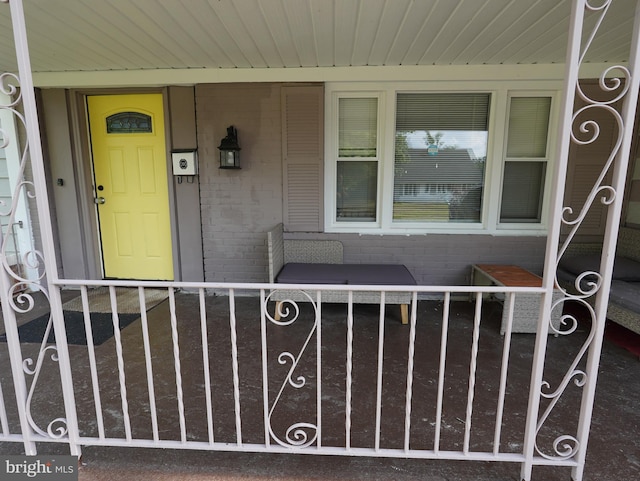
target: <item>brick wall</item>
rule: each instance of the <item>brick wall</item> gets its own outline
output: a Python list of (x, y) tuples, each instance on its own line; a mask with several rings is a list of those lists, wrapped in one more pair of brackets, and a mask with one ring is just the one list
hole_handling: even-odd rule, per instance
[(538, 274), (542, 273), (546, 244), (546, 237), (522, 237), (479, 235), (434, 234), (405, 236), (385, 235), (329, 234), (285, 234), (285, 238), (308, 239), (320, 238), (341, 240), (344, 248), (344, 261), (348, 263), (399, 263), (407, 266), (419, 284), (430, 285), (463, 285), (469, 283), (470, 265), (477, 263), (495, 263), (519, 265)]
[[(282, 220), (282, 171), (280, 86), (276, 84), (224, 84), (196, 86), (197, 131), (200, 160), (200, 189), (205, 277), (206, 281), (247, 282), (267, 282), (266, 231)], [(287, 238), (337, 239), (343, 241), (345, 262), (363, 263), (372, 262), (401, 263), (407, 265), (420, 284), (441, 285), (468, 284), (470, 265), (474, 263), (514, 263), (541, 274), (544, 257), (545, 238), (478, 235), (448, 235), (434, 234), (414, 236), (299, 233), (288, 233)], [(238, 129), (242, 170), (219, 170), (217, 147), (230, 124)]]
[[(282, 220), (282, 174), (280, 85), (276, 84), (260, 83), (261, 84), (200, 85), (196, 86), (196, 106), (200, 175), (200, 189), (205, 280), (210, 281), (241, 282), (262, 282), (266, 280), (267, 268), (265, 234), (268, 229)], [(217, 148), (229, 125), (236, 126), (241, 153), (241, 170), (219, 170), (219, 152)]]

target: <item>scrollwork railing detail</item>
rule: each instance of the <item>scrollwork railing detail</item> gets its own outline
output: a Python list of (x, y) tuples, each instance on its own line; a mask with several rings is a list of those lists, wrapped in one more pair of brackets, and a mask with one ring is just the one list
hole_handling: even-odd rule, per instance
[[(33, 182), (25, 178), (30, 157), (28, 140), (22, 147), (3, 125), (0, 129), (0, 148), (5, 149), (15, 142), (18, 148), (20, 162), (12, 192), (11, 204), (0, 200), (0, 219), (6, 220), (6, 232), (0, 233), (0, 267), (10, 281), (7, 293), (3, 296), (14, 315), (4, 321), (16, 323), (15, 314), (27, 314), (33, 311), (36, 304), (32, 291), (40, 291), (45, 302), (50, 306), (48, 291), (43, 281), (46, 274), (43, 254), (36, 249), (21, 253), (15, 245), (15, 257), (17, 262), (28, 269), (29, 276), (22, 270), (13, 269), (9, 261), (8, 240), (14, 237), (14, 229), (21, 223), (15, 221), (21, 199), (36, 199), (36, 189)], [(33, 418), (32, 403), (44, 363), (47, 358), (54, 362), (58, 362), (58, 352), (56, 344), (48, 344), (48, 339), (53, 327), (53, 318), (50, 314), (37, 356), (23, 359), (22, 368), (25, 375), (32, 378), (25, 401), (26, 418), (32, 429), (42, 436), (58, 440), (68, 434), (66, 419), (59, 417), (50, 421), (45, 429), (41, 428)], [(27, 128), (25, 118), (19, 110), (22, 103), (22, 98), (18, 76), (12, 73), (2, 73), (0, 77), (0, 92), (10, 99), (6, 103), (0, 104), (0, 108), (10, 113), (23, 130)]]
[[(284, 447), (295, 448), (305, 448), (314, 444), (318, 435), (318, 427), (316, 423), (298, 421), (291, 424), (286, 430), (284, 439), (276, 434), (272, 425), (272, 417), (276, 408), (282, 399), (285, 388), (301, 389), (307, 385), (307, 378), (303, 375), (294, 376), (299, 365), (300, 361), (317, 332), (318, 324), (317, 312), (318, 305), (309, 294), (303, 291), (296, 291), (295, 294), (302, 294), (313, 307), (314, 315), (314, 322), (298, 352), (294, 355), (291, 351), (283, 351), (277, 356), (278, 363), (284, 366), (289, 365), (287, 373), (268, 411), (268, 427), (270, 436), (275, 442)], [(290, 326), (300, 320), (300, 308), (297, 302), (291, 299), (276, 302), (276, 316), (271, 316), (267, 308), (268, 303), (276, 291), (272, 291), (266, 298), (263, 307), (266, 317), (272, 324), (282, 327)], [(292, 416), (299, 413), (296, 411)]]
[[(549, 381), (543, 380), (540, 392), (540, 398), (548, 400), (548, 404), (539, 417), (536, 427), (535, 450), (541, 457), (552, 460), (567, 460), (577, 455), (582, 448), (578, 437), (568, 434), (556, 434), (551, 449), (544, 449), (538, 445), (540, 433), (558, 403), (571, 385), (581, 388), (589, 381), (589, 374), (578, 367), (584, 359), (594, 340), (600, 320), (593, 306), (596, 296), (601, 290), (604, 279), (602, 273), (592, 270), (583, 272), (577, 276), (570, 290), (562, 285), (557, 276), (559, 265), (587, 216), (597, 202), (607, 207), (620, 200), (616, 186), (607, 184), (605, 180), (612, 169), (622, 146), (624, 134), (624, 119), (614, 105), (628, 94), (631, 77), (630, 70), (623, 66), (613, 65), (603, 71), (598, 80), (598, 86), (605, 99), (597, 99), (587, 93), (578, 80), (575, 86), (576, 95), (585, 104), (574, 112), (571, 120), (570, 139), (574, 145), (583, 146), (593, 144), (600, 137), (601, 127), (593, 114), (597, 112), (611, 117), (617, 129), (617, 135), (589, 194), (575, 217), (572, 207), (564, 207), (560, 217), (560, 224), (568, 228), (564, 241), (560, 244), (556, 261), (555, 284), (562, 294), (562, 298), (557, 302), (562, 306), (571, 303), (579, 305), (588, 313), (585, 320), (590, 324), (588, 333), (579, 350), (573, 359), (561, 380), (553, 390)], [(612, 0), (605, 0), (598, 6), (587, 0), (584, 9), (598, 17), (580, 52), (579, 65), (583, 62)], [(557, 335), (569, 335), (577, 331), (578, 320), (572, 313), (562, 315), (561, 324), (569, 329), (557, 329), (550, 323), (550, 332)], [(612, 77), (615, 72), (618, 76)]]

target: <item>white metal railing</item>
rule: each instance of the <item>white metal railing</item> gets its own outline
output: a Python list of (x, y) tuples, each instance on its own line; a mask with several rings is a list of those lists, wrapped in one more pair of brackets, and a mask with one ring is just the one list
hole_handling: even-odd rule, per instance
[(17, 238), (16, 228), (23, 228), (23, 221), (19, 221), (11, 224), (11, 225), (3, 223), (0, 224), (2, 231), (2, 236), (5, 240), (6, 245), (5, 250), (5, 255), (9, 264), (19, 266), (20, 262), (20, 255)]
[(21, 258), (16, 229), (23, 228), (23, 221), (18, 221), (11, 224), (6, 224), (2, 223), (0, 227), (2, 231), (0, 234), (0, 239), (2, 239), (2, 253), (6, 259), (6, 262), (17, 276), (20, 278), (24, 278), (26, 274), (23, 263), (25, 261)]
[[(84, 400), (83, 407), (74, 413), (74, 423), (69, 424), (63, 416), (52, 413), (53, 421), (48, 426), (38, 427), (31, 412), (28, 416), (33, 441), (68, 441), (73, 437), (79, 444), (224, 450), (310, 453), (342, 455), (393, 456), (420, 458), (486, 460), (524, 462), (524, 452), (503, 451), (502, 435), (509, 365), (514, 300), (516, 295), (545, 294), (542, 288), (447, 286), (412, 287), (386, 286), (268, 285), (154, 282), (94, 281), (58, 281), (55, 288), (79, 288), (87, 347), (73, 346), (71, 350), (73, 387), (75, 398)], [(344, 314), (344, 359), (339, 361), (340, 372), (330, 372), (331, 377), (344, 378), (344, 443), (337, 444), (324, 438), (323, 403), (328, 402), (323, 377), (329, 365), (336, 369), (336, 359), (325, 359), (322, 354), (328, 349), (323, 332), (328, 318), (323, 314), (322, 292), (332, 290), (381, 292), (378, 314), (367, 322), (378, 327), (367, 329), (377, 337), (371, 344), (376, 359), (368, 359), (375, 370), (375, 385), (368, 394), (375, 408), (375, 417), (365, 431), (373, 433), (367, 447), (359, 446), (352, 441), (354, 417), (361, 418), (362, 413), (355, 410), (354, 393), (354, 369), (362, 370), (361, 354), (353, 340), (363, 323), (354, 324), (354, 303), (348, 302)], [(450, 339), (452, 297), (474, 295), (471, 309), (472, 333), (468, 354), (469, 362), (464, 382), (467, 387), (458, 450), (442, 449), (443, 413), (449, 409), (445, 400), (445, 383), (450, 380), (446, 362)], [(495, 379), (498, 395), (492, 419), (474, 412), (480, 338), (484, 338), (482, 312), (483, 294), (505, 294), (509, 320), (504, 334), (499, 378)], [(430, 359), (431, 366), (421, 365), (421, 370), (431, 369), (437, 374), (437, 400), (433, 406), (434, 435), (430, 447), (414, 448), (411, 439), (414, 434), (414, 361), (417, 353), (425, 353), (424, 338), (416, 339), (416, 328), (439, 322), (440, 354)], [(381, 432), (389, 427), (382, 410), (382, 398), (389, 395), (384, 389), (383, 374), (389, 369), (384, 360), (389, 348), (385, 333), (391, 326), (406, 336), (404, 377), (406, 386), (398, 409), (403, 411), (403, 428), (395, 448), (382, 447)], [(283, 402), (284, 392), (313, 387), (315, 394), (307, 402), (315, 406), (315, 419), (290, 424), (283, 433), (276, 431), (272, 422), (274, 411), (291, 403), (292, 394)], [(108, 287), (109, 308), (107, 313), (114, 327), (114, 335), (108, 350), (93, 344), (92, 319), (95, 315), (89, 287)], [(123, 339), (119, 326), (121, 315), (117, 288), (137, 289), (140, 339), (134, 344)], [(409, 326), (385, 323), (385, 292), (412, 292)], [(309, 294), (309, 303), (284, 302), (289, 315), (276, 321), (269, 297), (273, 289), (294, 290), (302, 288)], [(187, 421), (193, 406), (184, 392), (203, 391), (206, 432), (197, 440), (192, 439), (193, 425)], [(211, 371), (231, 371), (229, 411), (215, 407), (223, 404), (212, 387)], [(167, 300), (163, 315), (154, 319), (155, 332), (150, 326), (144, 292), (158, 289), (166, 292)], [(243, 394), (255, 379), (249, 381), (240, 366), (255, 362), (251, 358), (259, 359), (261, 378), (253, 395), (260, 391), (262, 403), (244, 400)], [(213, 358), (212, 330), (221, 320), (228, 326), (228, 359)], [(304, 335), (281, 350), (274, 350), (272, 329), (283, 330), (304, 323)], [(174, 383), (172, 407), (159, 409), (157, 380), (160, 374)], [(442, 296), (442, 315), (438, 316), (418, 311), (418, 295)], [(470, 445), (475, 426), (485, 430), (488, 423), (492, 425), (491, 449), (477, 450)], [(233, 418), (232, 436), (218, 440), (214, 428), (214, 419)], [(162, 362), (158, 365), (158, 346), (153, 347), (151, 342), (161, 325), (171, 334), (163, 346)], [(34, 361), (29, 398), (47, 385), (38, 386), (38, 375), (44, 364), (44, 358)], [(150, 428), (138, 436), (132, 425), (130, 408), (138, 405), (135, 423), (142, 423), (141, 404)], [(131, 389), (127, 360), (132, 356), (143, 369), (137, 371), (135, 395)], [(203, 364), (196, 366), (183, 363), (185, 349), (193, 350), (197, 344)], [(259, 338), (258, 352), (240, 352), (244, 337)], [(158, 419), (173, 419), (173, 438), (161, 434)], [(118, 428), (105, 428), (105, 415), (120, 412)], [(212, 299), (225, 299), (224, 315), (205, 304)], [(182, 290), (197, 293), (180, 295), (188, 298), (189, 310), (180, 306), (176, 296)], [(257, 311), (238, 310), (241, 304), (259, 300)], [(275, 379), (274, 361), (287, 367), (286, 373)], [(88, 373), (80, 373), (76, 360), (88, 358)], [(293, 420), (302, 406), (297, 402), (284, 418)], [(315, 349), (315, 361), (303, 368), (302, 359)], [(203, 377), (185, 382), (185, 372), (195, 370)], [(228, 293), (214, 298), (205, 295), (207, 290)], [(556, 460), (556, 464), (574, 466), (573, 459)], [(244, 419), (261, 419), (261, 429)], [(81, 428), (72, 437), (68, 431), (73, 424)], [(537, 456), (533, 463), (549, 463), (548, 459)], [(180, 331), (191, 330), (191, 335), (183, 339)], [(261, 432), (262, 442), (256, 442), (256, 430)], [(112, 386), (105, 401), (105, 384)], [(459, 301), (458, 305), (469, 306), (469, 301)], [(519, 394), (526, 403), (528, 392)], [(306, 305), (308, 317), (301, 315)], [(496, 327), (493, 337), (500, 337)]]

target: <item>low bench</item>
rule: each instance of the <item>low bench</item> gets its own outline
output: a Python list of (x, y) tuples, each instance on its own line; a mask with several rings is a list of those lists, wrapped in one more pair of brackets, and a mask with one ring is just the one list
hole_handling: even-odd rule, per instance
[[(416, 281), (404, 265), (392, 264), (343, 264), (343, 243), (333, 240), (287, 240), (283, 238), (283, 225), (279, 224), (267, 233), (269, 265), (269, 282), (285, 284), (370, 285), (416, 285)], [(400, 304), (403, 325), (408, 323), (408, 306), (411, 301), (411, 292), (393, 292), (385, 293), (385, 304)], [(271, 299), (279, 303), (286, 300), (301, 302), (310, 300), (301, 291), (277, 290), (272, 293)], [(353, 303), (371, 303), (376, 304), (380, 302), (379, 292), (359, 291), (353, 293)], [(348, 303), (348, 291), (329, 290), (323, 292), (323, 301), (331, 303)], [(276, 320), (280, 314), (279, 305), (276, 309)]]

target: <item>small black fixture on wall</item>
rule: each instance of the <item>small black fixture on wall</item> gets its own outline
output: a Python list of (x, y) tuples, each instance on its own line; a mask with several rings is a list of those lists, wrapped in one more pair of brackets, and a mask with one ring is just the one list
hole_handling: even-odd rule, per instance
[(221, 144), (217, 147), (220, 151), (220, 169), (240, 169), (240, 151), (241, 149), (238, 144), (237, 131), (232, 125), (227, 128), (227, 136), (221, 140)]

